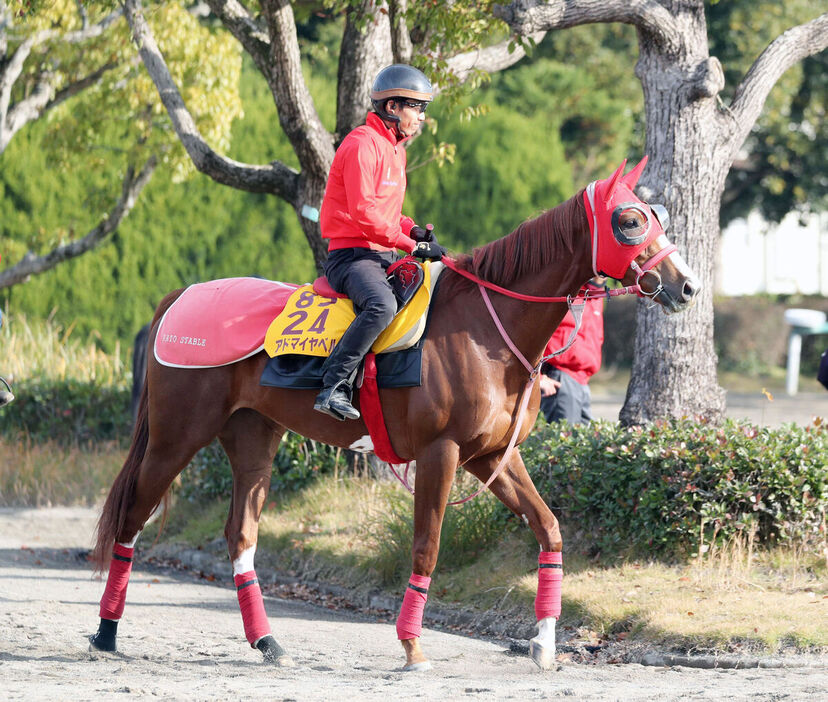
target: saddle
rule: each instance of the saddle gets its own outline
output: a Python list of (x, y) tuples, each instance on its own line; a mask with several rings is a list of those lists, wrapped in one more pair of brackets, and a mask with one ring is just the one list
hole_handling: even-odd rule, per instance
[[(345, 296), (333, 290), (325, 277), (321, 277), (312, 284), (302, 286), (293, 292), (282, 311), (269, 326), (265, 338), (264, 348), (270, 357), (296, 354), (304, 356), (327, 357), (356, 316), (352, 302)], [(409, 348), (417, 343), (425, 328), (426, 316), (432, 293), (443, 264), (430, 262), (420, 263), (410, 258), (404, 258), (388, 267), (389, 281), (398, 300), (398, 311), (391, 324), (378, 338), (372, 348), (372, 352), (380, 354)]]
[[(324, 279), (303, 286), (249, 277), (214, 280), (189, 286), (165, 312), (160, 322), (153, 349), (156, 360), (163, 365), (186, 368), (209, 368), (238, 362), (261, 351), (267, 338), (283, 349), (281, 354), (302, 354), (319, 358), (327, 355), (338, 337), (328, 338), (335, 319), (343, 332), (353, 317), (353, 307), (350, 301), (333, 291)], [(410, 259), (403, 259), (389, 268), (393, 276), (392, 284), (400, 300), (400, 309), (388, 333), (382, 338), (383, 353), (415, 345), (423, 332), (430, 299), (443, 266), (439, 263), (427, 264), (421, 269), (418, 263)], [(293, 325), (285, 340), (279, 341), (274, 325), (281, 317), (281, 329)], [(314, 285), (323, 292), (319, 296), (313, 292)], [(295, 333), (299, 328), (309, 333), (304, 335)]]

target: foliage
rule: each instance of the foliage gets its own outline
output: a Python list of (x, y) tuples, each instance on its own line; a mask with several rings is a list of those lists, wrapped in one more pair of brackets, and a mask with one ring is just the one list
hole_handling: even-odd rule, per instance
[[(200, 280), (245, 275), (302, 282), (314, 278), (313, 261), (291, 207), (266, 195), (243, 193), (221, 186), (202, 176), (174, 184), (170, 173), (158, 173), (142, 194), (142, 200), (106, 246), (91, 256), (82, 256), (28, 282), (0, 292), (10, 310), (43, 319), (51, 316), (83, 337), (95, 332), (101, 347), (111, 352), (118, 343), (130, 346), (134, 335), (151, 317), (158, 302), (169, 291)], [(69, 238), (94, 224), (89, 216), (96, 195), (105, 192), (116, 175), (115, 169), (62, 171), (50, 167), (49, 149), (43, 143), (48, 126), (39, 123), (18, 135), (0, 159), (0, 234), (4, 265), (28, 248), (53, 245), (61, 238)], [(231, 156), (246, 159), (254, 149), (267, 158), (276, 158), (285, 148), (282, 133), (273, 127), (275, 112), (265, 83), (254, 71), (244, 71), (240, 92), (248, 108), (247, 117), (234, 123)], [(30, 241), (34, 235), (43, 241)]]
[(35, 443), (53, 443), (64, 447), (94, 444), (105, 441), (117, 442), (124, 445), (131, 432), (129, 375), (118, 352), (107, 354), (99, 350), (92, 335), (85, 341), (75, 334), (72, 327), (66, 328), (52, 321), (30, 323), (25, 316), (15, 314), (4, 318), (4, 324), (0, 332), (0, 373), (14, 382), (15, 402), (0, 411), (0, 435), (23, 436)]
[[(10, 5), (15, 17), (12, 46), (45, 30), (54, 33), (51, 39), (36, 47), (13, 91), (18, 96), (47, 75), (54, 91), (75, 83), (99, 69), (108, 68), (97, 81), (49, 114), (48, 146), (53, 152), (52, 166), (73, 167), (72, 156), (81, 155), (87, 169), (112, 164), (115, 153), (119, 162), (143, 163), (150, 153), (162, 154), (177, 180), (193, 173), (195, 169), (175, 134), (154, 85), (136, 57), (126, 21), (123, 16), (97, 36), (80, 43), (64, 41), (65, 34), (101, 20), (113, 9), (114, 2), (94, 2), (82, 5), (72, 0), (58, 0), (18, 12), (21, 0), (14, 0)], [(179, 1), (154, 4), (146, 13), (154, 34), (203, 136), (218, 149), (228, 149), (231, 123), (242, 114), (238, 85), (242, 52), (236, 41), (224, 32), (215, 32), (201, 23)]]
[[(274, 473), (271, 482), (270, 489), (279, 492), (294, 492), (304, 489), (319, 476), (343, 470), (346, 466), (346, 458), (341, 450), (316, 442), (289, 432), (283, 437), (273, 464)], [(196, 455), (182, 475), (182, 495), (189, 500), (199, 500), (230, 496), (232, 492), (232, 476), (229, 462), (218, 441), (214, 441)]]
[[(488, 551), (493, 550), (506, 534), (516, 531), (522, 524), (488, 491), (471, 501), (459, 506), (449, 506), (446, 510), (440, 533), (440, 547), (438, 569), (445, 574), (455, 572), (485, 556)], [(409, 575), (411, 568), (411, 554), (413, 527), (413, 501), (407, 492), (400, 490), (388, 497), (388, 505), (370, 524), (371, 556), (369, 567), (376, 572), (382, 585), (390, 585), (401, 581)], [(465, 480), (462, 475), (459, 481), (467, 495), (476, 490), (476, 481)]]
[[(543, 133), (543, 119), (525, 117), (507, 108), (493, 106), (485, 120), (477, 120), (469, 127), (457, 121), (441, 121), (440, 138), (457, 144), (457, 155), (453, 166), (440, 167), (434, 163), (409, 177), (410, 211), (417, 221), (436, 222), (441, 242), (465, 250), (508, 234), (522, 221), (569, 198), (573, 193), (570, 171), (555, 131), (551, 132), (542, 150), (530, 142), (515, 139), (515, 135), (526, 129)], [(424, 134), (414, 147), (427, 150), (437, 137)], [(445, 114), (437, 105), (435, 111), (438, 121)]]
[[(722, 225), (757, 208), (768, 221), (779, 222), (790, 211), (822, 211), (828, 204), (828, 179), (824, 167), (824, 145), (828, 139), (828, 121), (826, 117), (826, 100), (828, 96), (828, 56), (823, 52), (806, 59), (782, 76), (768, 98), (765, 107), (744, 148), (745, 158), (735, 164), (728, 177), (721, 215)], [(809, 20), (828, 7), (824, 1), (817, 3), (823, 8), (816, 11), (812, 0), (792, 0), (782, 3), (771, 0), (731, 0), (707, 6), (711, 54), (722, 61), (726, 80), (725, 96), (731, 97), (739, 80), (766, 45), (786, 29)]]
[(606, 557), (633, 554), (652, 556), (690, 556), (707, 543), (723, 544), (737, 535), (754, 535), (758, 544), (804, 544), (812, 547), (825, 545), (824, 522), (828, 499), (828, 471), (824, 460), (828, 452), (828, 427), (820, 423), (805, 427), (790, 425), (777, 430), (729, 420), (721, 427), (686, 419), (628, 428), (602, 421), (588, 426), (539, 425), (522, 448), (524, 459), (537, 486), (566, 525), (577, 526), (584, 538)]
[(124, 442), (131, 432), (131, 418), (128, 411), (131, 391), (126, 387), (81, 381), (73, 378), (58, 381), (45, 378), (27, 378), (15, 384), (15, 402), (0, 412), (0, 435), (26, 435), (33, 441), (42, 443), (50, 441), (64, 446), (89, 445), (105, 441)]

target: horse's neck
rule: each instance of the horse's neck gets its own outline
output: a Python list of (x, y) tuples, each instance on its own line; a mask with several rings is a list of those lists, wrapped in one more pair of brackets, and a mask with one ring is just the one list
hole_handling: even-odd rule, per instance
[[(566, 303), (548, 303), (523, 301), (496, 293), (489, 293), (492, 304), (500, 321), (511, 340), (529, 362), (534, 365), (540, 359), (549, 340), (568, 310)], [(558, 272), (548, 271), (521, 278), (508, 286), (508, 289), (531, 295), (559, 297), (574, 296), (578, 291), (590, 278), (590, 271), (580, 266), (571, 266)]]

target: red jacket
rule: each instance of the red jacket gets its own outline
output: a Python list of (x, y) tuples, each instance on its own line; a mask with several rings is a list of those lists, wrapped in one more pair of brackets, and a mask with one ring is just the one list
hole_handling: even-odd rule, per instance
[[(581, 326), (574, 342), (567, 351), (551, 359), (547, 363), (570, 374), (576, 381), (584, 385), (600, 368), (604, 334), (603, 325), (604, 298), (590, 298), (584, 308)], [(547, 344), (544, 355), (561, 348), (566, 344), (575, 325), (572, 313), (568, 312)]]
[(336, 152), (329, 175), (321, 209), (320, 222), (322, 237), (329, 240), (328, 250), (355, 247), (360, 247), (383, 251), (401, 249), (410, 253), (416, 244), (408, 235), (414, 224), (413, 219), (401, 215), (406, 188), (406, 152), (393, 130), (389, 130), (377, 114), (369, 112), (365, 125), (356, 128), (347, 135)]

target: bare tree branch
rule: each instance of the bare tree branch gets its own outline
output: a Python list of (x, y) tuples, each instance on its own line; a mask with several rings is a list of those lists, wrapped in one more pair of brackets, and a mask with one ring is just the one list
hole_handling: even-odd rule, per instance
[(388, 4), (390, 16), (391, 28), (392, 49), (395, 63), (401, 63), (410, 64), (413, 54), (413, 48), (405, 16), (408, 8), (408, 0), (389, 0)]
[(84, 22), (84, 27), (80, 30), (69, 32), (62, 36), (60, 40), (70, 43), (79, 43), (99, 36), (123, 15), (123, 10), (117, 9), (97, 23), (93, 25), (89, 25)]
[(104, 31), (122, 16), (122, 9), (113, 12), (96, 24), (90, 26), (83, 15), (84, 19), (82, 29), (62, 34), (54, 30), (41, 31), (25, 39), (17, 48), (7, 62), (0, 62), (0, 154), (4, 151), (13, 136), (26, 124), (39, 118), (44, 111), (53, 107), (74, 94), (94, 83), (109, 68), (99, 69), (100, 73), (93, 79), (94, 74), (66, 88), (53, 100), (53, 86), (46, 80), (40, 80), (23, 100), (11, 105), (11, 93), (14, 85), (22, 73), (26, 61), (34, 49), (43, 44), (54, 39), (67, 43), (79, 43), (102, 35)]
[(731, 159), (735, 156), (759, 116), (770, 91), (782, 75), (790, 68), (803, 59), (824, 50), (828, 47), (828, 12), (809, 22), (789, 29), (774, 40), (755, 61), (736, 90), (729, 109), (733, 119), (730, 123), (732, 154)]
[(312, 98), (303, 77), (295, 19), (289, 0), (262, 0), (262, 10), (267, 22), (270, 39), (270, 71), (266, 78), (277, 103), (280, 125), (288, 138), (300, 162), (304, 176), (326, 180), (334, 153), (333, 137), (324, 127), (318, 115)]
[[(0, 65), (0, 153), (4, 150), (15, 130), (12, 130), (12, 126), (8, 123), (8, 118), (12, 89), (22, 72), (26, 60), (35, 46), (44, 41), (49, 32), (39, 32), (23, 41), (8, 60)], [(38, 98), (45, 105), (51, 95), (47, 90), (46, 95), (42, 88)]]
[(340, 47), (337, 87), (337, 118), (336, 129), (337, 141), (341, 141), (351, 130), (364, 123), (366, 113), (371, 109), (370, 92), (373, 80), (379, 70), (393, 61), (392, 30), (387, 4), (382, 0), (363, 0), (359, 9), (348, 13)]
[(88, 75), (68, 85), (57, 92), (52, 100), (44, 107), (43, 111), (45, 112), (56, 107), (63, 102), (79, 93), (99, 81), (102, 76), (108, 71), (119, 65), (117, 62), (111, 62), (102, 66)]
[(118, 63), (108, 63), (87, 76), (66, 86), (52, 97), (53, 87), (45, 80), (38, 82), (27, 97), (11, 106), (8, 111), (4, 126), (0, 131), (0, 153), (4, 152), (11, 139), (23, 126), (40, 118), (44, 113), (84, 90), (99, 81), (105, 73), (115, 67)]
[(45, 81), (40, 81), (34, 87), (29, 95), (23, 100), (16, 104), (4, 114), (0, 105), (0, 155), (4, 152), (14, 135), (26, 124), (37, 119), (42, 114), (52, 95), (52, 87)]
[[(510, 53), (509, 48), (512, 40), (505, 40), (501, 43), (485, 48), (471, 51), (451, 57), (447, 61), (448, 67), (461, 82), (465, 82), (473, 71), (498, 72), (513, 65), (526, 56), (526, 51), (522, 46), (516, 45)], [(539, 43), (546, 34), (545, 30), (533, 33), (528, 36), (535, 44)]]
[(182, 97), (170, 74), (169, 70), (141, 10), (141, 0), (125, 0), (126, 16), (145, 66), (154, 82), (179, 138), (197, 169), (218, 182), (244, 191), (273, 193), (290, 202), (295, 201), (298, 185), (299, 173), (277, 161), (267, 165), (258, 166), (243, 164), (218, 154), (212, 150), (201, 135), (192, 116), (187, 109)]
[(542, 31), (562, 29), (584, 24), (618, 22), (634, 25), (662, 47), (666, 53), (678, 52), (681, 40), (677, 25), (671, 12), (655, 0), (552, 0), (546, 3), (539, 0), (516, 0), (508, 5), (493, 5), (493, 15), (506, 22), (515, 34), (526, 36)]
[(268, 61), (270, 40), (265, 29), (259, 26), (246, 8), (237, 0), (205, 0), (212, 12), (219, 18), (225, 27), (239, 42), (252, 59), (263, 75), (267, 76), (269, 72), (269, 65)]
[(157, 164), (156, 156), (152, 156), (137, 175), (132, 167), (129, 167), (123, 181), (122, 194), (111, 212), (106, 215), (99, 224), (81, 239), (55, 247), (52, 251), (42, 256), (37, 256), (28, 251), (20, 262), (0, 272), (0, 290), (27, 281), (31, 275), (42, 273), (55, 267), (65, 261), (83, 254), (98, 247), (110, 237), (133, 208), (139, 194), (151, 178)]

